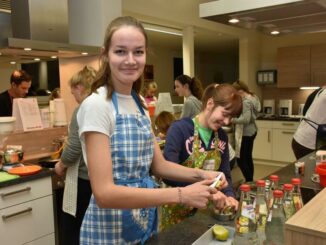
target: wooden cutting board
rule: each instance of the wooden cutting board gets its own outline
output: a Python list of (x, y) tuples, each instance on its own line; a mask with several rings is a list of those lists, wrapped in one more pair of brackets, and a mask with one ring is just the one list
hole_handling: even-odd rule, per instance
[(286, 222), (285, 227), (285, 245), (296, 245), (300, 244), (319, 245), (326, 245), (326, 188), (325, 188), (311, 200), (300, 210)]

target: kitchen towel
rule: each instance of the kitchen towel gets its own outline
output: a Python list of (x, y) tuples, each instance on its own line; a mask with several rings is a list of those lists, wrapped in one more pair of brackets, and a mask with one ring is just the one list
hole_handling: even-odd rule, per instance
[(66, 174), (64, 191), (63, 202), (62, 208), (64, 212), (68, 213), (75, 217), (76, 217), (77, 196), (78, 180), (78, 172), (80, 159), (72, 166), (68, 167)]

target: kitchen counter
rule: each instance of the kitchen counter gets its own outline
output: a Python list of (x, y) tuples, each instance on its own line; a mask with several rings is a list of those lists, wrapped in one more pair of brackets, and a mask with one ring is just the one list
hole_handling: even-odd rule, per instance
[(301, 119), (301, 117), (294, 117), (282, 116), (278, 116), (274, 115), (276, 116), (261, 116), (257, 117), (256, 121), (257, 120), (261, 120), (278, 121), (290, 121), (299, 122)]
[(0, 183), (0, 188), (7, 187), (9, 186), (18, 184), (42, 178), (50, 176), (54, 174), (54, 172), (49, 169), (43, 168), (42, 169), (39, 173), (38, 171), (38, 173), (26, 176), (22, 176), (18, 178), (12, 180), (1, 182)]

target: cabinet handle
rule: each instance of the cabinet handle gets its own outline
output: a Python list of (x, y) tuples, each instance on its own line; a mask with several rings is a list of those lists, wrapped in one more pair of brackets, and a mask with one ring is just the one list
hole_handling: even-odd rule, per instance
[(270, 135), (270, 131), (268, 131), (268, 142), (271, 142)]
[(10, 192), (6, 193), (2, 193), (0, 194), (2, 198), (8, 197), (8, 196), (16, 194), (22, 192), (30, 191), (31, 189), (31, 187), (27, 187), (19, 190), (17, 190)]
[(292, 123), (282, 123), (283, 126), (294, 126), (296, 124)]
[(282, 131), (282, 134), (285, 134), (290, 135), (288, 134), (293, 135), (294, 133), (295, 132), (288, 131)]
[(29, 207), (24, 210), (19, 211), (11, 214), (6, 215), (2, 215), (2, 218), (4, 221), (8, 219), (24, 213), (28, 213), (32, 211), (32, 209), (33, 208)]

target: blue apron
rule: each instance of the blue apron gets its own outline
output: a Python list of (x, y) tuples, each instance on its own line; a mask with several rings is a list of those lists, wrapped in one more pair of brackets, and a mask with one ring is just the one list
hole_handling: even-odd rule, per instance
[[(119, 114), (117, 98), (114, 92), (112, 96), (112, 101), (116, 111), (116, 120), (114, 132), (111, 138), (111, 146), (114, 183), (117, 185), (142, 188), (155, 188), (155, 181), (149, 176), (149, 172), (153, 156), (154, 147), (153, 136), (151, 132), (151, 124), (149, 119), (145, 114), (143, 109), (134, 91), (132, 91), (132, 95), (138, 106), (141, 114)], [(89, 206), (86, 212), (81, 229), (80, 236), (80, 244), (87, 244), (91, 245), (98, 244), (109, 244), (135, 244), (139, 243), (143, 244), (152, 234), (156, 233), (158, 220), (156, 207), (152, 208), (130, 209), (111, 209), (99, 208), (93, 195), (92, 195)], [(127, 202), (131, 200), (124, 200)]]

